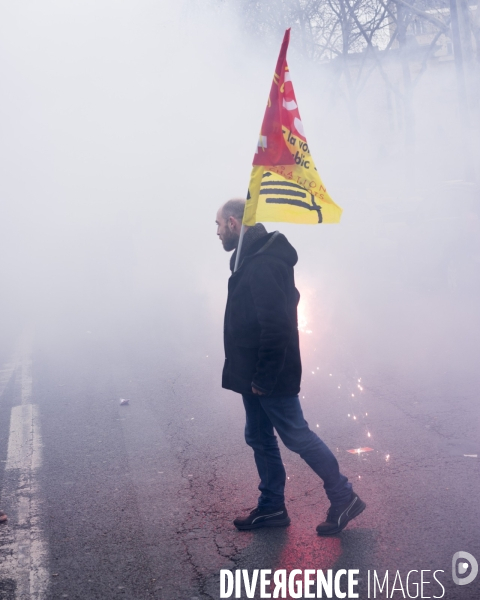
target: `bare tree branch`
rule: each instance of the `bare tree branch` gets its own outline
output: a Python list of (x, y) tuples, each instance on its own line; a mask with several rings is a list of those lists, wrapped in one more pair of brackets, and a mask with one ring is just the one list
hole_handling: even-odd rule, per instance
[(403, 6), (409, 9), (412, 13), (417, 15), (430, 22), (434, 25), (440, 29), (445, 33), (450, 33), (450, 28), (441, 21), (432, 15), (424, 11), (418, 9), (404, 0), (391, 0), (395, 3)]

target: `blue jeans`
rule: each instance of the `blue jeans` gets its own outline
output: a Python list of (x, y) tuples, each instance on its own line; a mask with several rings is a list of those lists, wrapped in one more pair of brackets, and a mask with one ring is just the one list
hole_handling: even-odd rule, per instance
[(347, 503), (352, 496), (352, 486), (346, 477), (340, 473), (337, 459), (326, 445), (315, 433), (310, 430), (304, 417), (298, 396), (278, 397), (251, 395), (242, 395), (246, 413), (245, 441), (252, 448), (260, 480), (259, 489), (261, 494), (257, 505), (262, 508), (277, 508), (285, 503), (284, 493), (286, 474), (274, 432), (274, 428), (287, 448), (300, 455), (319, 477), (323, 480), (326, 493), (332, 505), (337, 506)]

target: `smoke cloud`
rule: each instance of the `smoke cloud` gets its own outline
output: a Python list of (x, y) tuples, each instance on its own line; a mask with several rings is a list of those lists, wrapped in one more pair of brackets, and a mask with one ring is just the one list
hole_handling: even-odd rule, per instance
[[(185, 350), (208, 346), (219, 356), (229, 259), (215, 235), (215, 215), (220, 203), (246, 193), (251, 163), (281, 39), (265, 39), (249, 32), (242, 20), (242, 8), (232, 3), (92, 1), (1, 3), (0, 38), (1, 195), (2, 199), (0, 274), (2, 283), (1, 326), (7, 333), (28, 324), (54, 330), (102, 330), (105, 334), (119, 327), (148, 327)], [(301, 37), (293, 35), (289, 63), (307, 138), (320, 174), (334, 199), (345, 211), (339, 226), (266, 225), (284, 232), (300, 253), (297, 278), (311, 334), (302, 336), (306, 362), (312, 338), (328, 359), (348, 351), (352, 361), (378, 361), (408, 368), (435, 360), (466, 362), (478, 352), (470, 333), (480, 286), (479, 190), (472, 178), (467, 180), (453, 66), (426, 72), (414, 92), (415, 140), (412, 152), (405, 152), (401, 123), (378, 73), (372, 75), (357, 104), (358, 125), (354, 127), (336, 84), (335, 69), (304, 57)], [(478, 166), (478, 142), (473, 135), (468, 157)], [(456, 351), (440, 355), (438, 348), (453, 345)]]

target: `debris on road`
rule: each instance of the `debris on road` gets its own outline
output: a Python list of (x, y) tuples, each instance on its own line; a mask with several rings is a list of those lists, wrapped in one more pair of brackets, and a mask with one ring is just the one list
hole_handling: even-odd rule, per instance
[(2, 511), (0, 511), (0, 523), (2, 522), (6, 522), (7, 520), (7, 515)]
[(121, 398), (120, 401), (120, 405), (129, 405), (129, 399), (127, 399)]

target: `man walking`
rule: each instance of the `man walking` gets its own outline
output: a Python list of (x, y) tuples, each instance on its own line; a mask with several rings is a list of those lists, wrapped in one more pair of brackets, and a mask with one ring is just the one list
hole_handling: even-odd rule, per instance
[(235, 250), (230, 261), (231, 275), (228, 285), (228, 295), (224, 326), (225, 362), (221, 386), (242, 394), (246, 415), (245, 440), (252, 447), (260, 480), (258, 506), (248, 516), (235, 519), (234, 524), (240, 531), (264, 527), (287, 526), (290, 522), (285, 504), (284, 491), (286, 476), (274, 429), (288, 449), (299, 454), (323, 481), (325, 490), (331, 504), (325, 521), (317, 526), (317, 534), (324, 536), (339, 533), (348, 523), (365, 509), (366, 505), (354, 492), (346, 477), (340, 473), (337, 459), (320, 438), (310, 430), (303, 416), (298, 396), (301, 378), (301, 364), (297, 320), (299, 293), (295, 287), (293, 268), (297, 261), (297, 252), (280, 232), (268, 233), (260, 222), (245, 230), (238, 269), (233, 273), (245, 205), (245, 201), (234, 199), (224, 204), (217, 213), (217, 233), (226, 251)]

